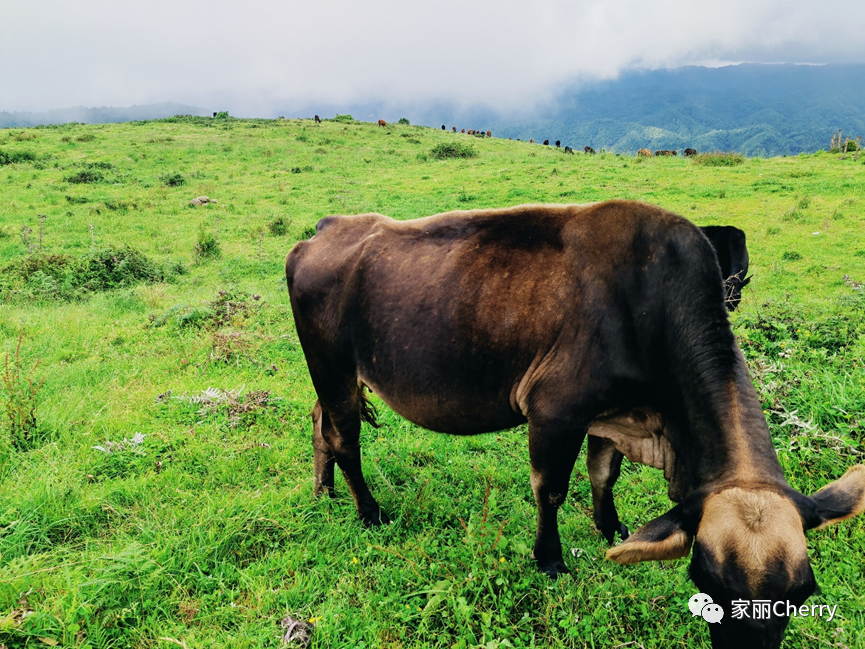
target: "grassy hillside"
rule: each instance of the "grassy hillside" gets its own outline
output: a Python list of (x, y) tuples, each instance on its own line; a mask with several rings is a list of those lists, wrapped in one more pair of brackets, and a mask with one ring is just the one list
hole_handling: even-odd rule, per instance
[[(701, 224), (734, 224), (747, 232), (754, 277), (732, 322), (758, 388), (782, 464), (793, 487), (810, 494), (861, 459), (865, 414), (865, 203), (863, 160), (818, 154), (714, 166), (689, 160), (575, 155), (537, 145), (402, 126), (379, 127), (361, 123), (190, 118), (114, 125), (0, 130), (0, 216), (0, 353), (6, 360), (0, 395), (0, 643), (8, 647), (279, 647), (286, 617), (311, 623), (315, 647), (708, 647), (707, 623), (688, 612), (687, 560), (623, 567), (604, 561), (605, 543), (591, 521), (591, 499), (584, 459), (578, 460), (560, 525), (572, 576), (554, 582), (536, 573), (529, 555), (536, 523), (524, 429), (461, 440), (420, 430), (380, 406), (382, 429), (363, 429), (365, 471), (371, 488), (395, 523), (377, 531), (362, 528), (341, 477), (335, 501), (312, 497), (311, 386), (290, 314), (282, 267), (286, 252), (326, 214), (377, 211), (405, 220), (442, 211), (537, 202), (583, 202), (623, 196), (657, 203)], [(864, 580), (865, 518), (808, 534), (812, 561), (822, 592), (810, 601), (839, 606), (836, 619), (806, 618), (792, 621), (784, 647), (858, 646), (865, 632)], [(616, 491), (620, 514), (632, 530), (671, 507), (661, 472), (626, 462)], [(476, 157), (437, 159), (434, 147), (455, 142), (472, 147)], [(190, 208), (189, 200), (201, 194), (219, 202)]]

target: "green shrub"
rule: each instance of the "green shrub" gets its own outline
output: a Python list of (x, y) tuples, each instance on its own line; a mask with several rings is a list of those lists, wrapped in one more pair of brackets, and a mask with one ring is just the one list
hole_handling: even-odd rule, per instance
[(77, 137), (76, 139), (78, 142), (82, 142), (84, 143), (93, 141), (96, 137), (91, 133), (86, 133)]
[(692, 158), (695, 164), (707, 166), (735, 166), (743, 163), (746, 159), (741, 154), (730, 152), (711, 152), (697, 155)]
[(267, 225), (269, 231), (272, 236), (284, 236), (287, 234), (291, 219), (281, 215), (273, 218)]
[(403, 117), (398, 120), (398, 124), (403, 125), (410, 125), (410, 121), (407, 118)]
[(9, 152), (0, 150), (0, 166), (1, 166), (26, 162), (33, 162), (36, 160), (36, 156), (33, 152), (27, 151), (13, 151)]
[(336, 115), (332, 121), (341, 122), (346, 123), (354, 121), (353, 117), (349, 114), (342, 115)]
[(797, 261), (802, 259), (802, 255), (795, 251), (785, 251), (782, 255), (782, 259), (786, 261)]
[(313, 226), (309, 226), (302, 231), (301, 238), (305, 240), (312, 238), (316, 233), (316, 228)]
[(90, 252), (79, 258), (70, 270), (70, 283), (76, 290), (93, 291), (105, 291), (142, 282), (157, 282), (165, 278), (163, 270), (139, 251), (129, 246), (121, 248), (110, 246), (109, 247)]
[(215, 114), (215, 119), (228, 119), (230, 116), (228, 111), (220, 111)]
[(194, 246), (194, 251), (195, 263), (199, 264), (208, 259), (219, 258), (221, 255), (221, 246), (219, 242), (215, 231), (211, 232), (202, 225), (199, 230), (196, 244)]
[(469, 158), (476, 157), (477, 153), (472, 146), (456, 142), (445, 142), (437, 145), (431, 149), (430, 154), (434, 157), (439, 159), (456, 158)]
[(104, 176), (101, 172), (90, 169), (85, 169), (67, 177), (65, 180), (72, 184), (89, 184), (103, 182), (104, 180)]
[(178, 186), (182, 186), (185, 182), (185, 178), (178, 172), (172, 172), (174, 173), (165, 174), (160, 176), (159, 180), (166, 185), (173, 187)]

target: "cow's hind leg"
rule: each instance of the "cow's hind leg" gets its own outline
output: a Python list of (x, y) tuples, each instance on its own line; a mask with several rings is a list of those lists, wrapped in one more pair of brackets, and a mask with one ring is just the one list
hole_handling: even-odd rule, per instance
[(325, 400), (320, 398), (317, 409), (321, 414), (317, 425), (314, 411), (315, 476), (317, 493), (333, 490), (333, 464), (329, 461), (331, 456), (342, 472), (356, 505), (359, 516), (366, 526), (376, 526), (391, 521), (382, 511), (369, 490), (362, 473), (360, 444), (361, 414), (369, 407), (364, 402), (359, 386), (355, 386), (355, 390), (351, 391), (342, 399)]
[(594, 436), (590, 434), (587, 445), (587, 467), (592, 489), (594, 520), (597, 528), (612, 546), (617, 531), (623, 540), (629, 538), (629, 530), (619, 521), (618, 514), (614, 503), (612, 489), (620, 474), (621, 464), (624, 456), (616, 448), (614, 443), (609, 439)]
[(332, 427), (329, 417), (323, 411), (320, 403), (317, 399), (312, 413), (313, 427), (314, 471), (314, 495), (319, 496), (327, 492), (331, 497), (335, 497), (334, 484), (334, 472), (335, 458), (324, 436), (322, 429), (331, 429)]
[(577, 427), (560, 422), (542, 425), (530, 424), (529, 439), (531, 466), (531, 482), (538, 510), (536, 539), (532, 556), (537, 561), (538, 569), (555, 578), (560, 574), (569, 572), (563, 560), (557, 521), (558, 510), (566, 500), (570, 475), (585, 435), (585, 427)]

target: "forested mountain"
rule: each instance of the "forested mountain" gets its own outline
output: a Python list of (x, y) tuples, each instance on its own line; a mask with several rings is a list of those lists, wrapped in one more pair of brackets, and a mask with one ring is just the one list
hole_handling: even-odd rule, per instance
[(558, 141), (576, 148), (586, 146), (631, 153), (641, 148), (658, 149), (686, 149), (735, 151), (754, 156), (788, 155), (828, 148), (832, 132), (839, 129), (852, 137), (865, 134), (865, 65), (782, 65), (744, 64), (717, 68), (695, 67), (626, 73), (615, 80), (564, 88), (554, 102), (536, 109), (534, 115), (513, 116), (481, 110), (456, 111), (438, 107), (444, 114), (432, 115), (429, 110), (417, 115), (422, 123), (455, 125), (492, 130), (497, 137)]

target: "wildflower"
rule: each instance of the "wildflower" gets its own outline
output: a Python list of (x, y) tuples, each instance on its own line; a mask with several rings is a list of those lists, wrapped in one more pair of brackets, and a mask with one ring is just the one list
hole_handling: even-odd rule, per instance
[(359, 563), (359, 561), (357, 557), (353, 557), (352, 559), (352, 563), (357, 564)]
[(505, 563), (506, 559), (504, 557), (500, 557), (500, 560), (499, 558), (500, 563)]

